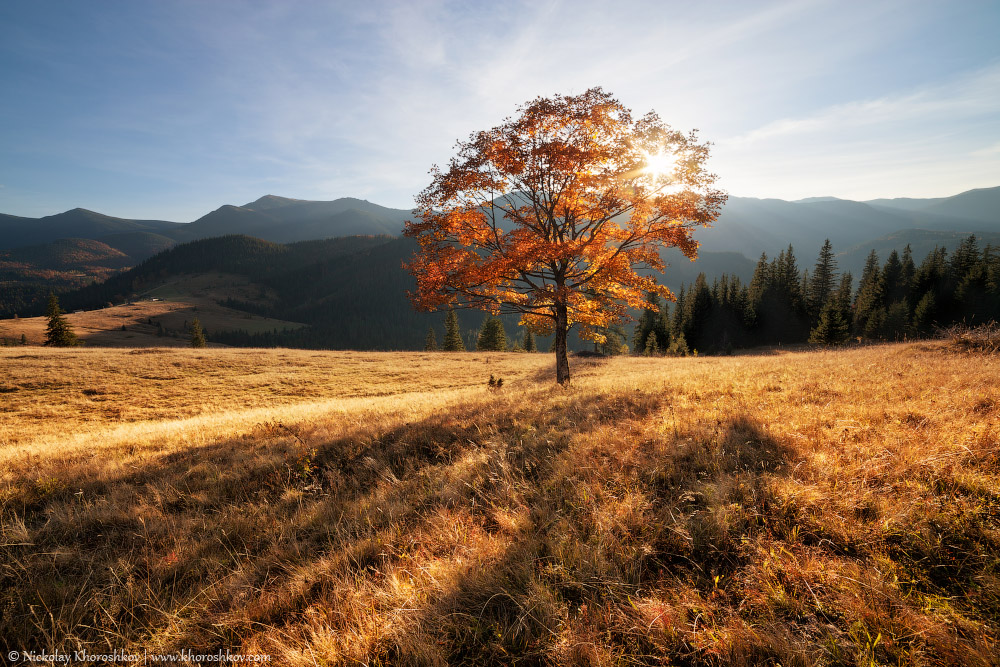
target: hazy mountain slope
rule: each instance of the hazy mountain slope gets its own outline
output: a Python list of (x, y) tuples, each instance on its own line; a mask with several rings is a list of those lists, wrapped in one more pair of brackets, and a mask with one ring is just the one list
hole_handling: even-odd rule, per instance
[(194, 240), (224, 235), (243, 234), (265, 238), (258, 232), (263, 232), (277, 225), (278, 221), (266, 213), (229, 205), (224, 205), (178, 230), (174, 237), (183, 240)]
[(719, 252), (701, 251), (696, 261), (690, 262), (679, 250), (671, 248), (661, 252), (661, 257), (668, 263), (664, 273), (658, 275), (658, 281), (676, 291), (683, 284), (692, 284), (700, 273), (705, 273), (709, 281), (724, 274), (735, 275), (745, 282), (750, 282), (756, 265), (755, 261), (738, 252)]
[[(42, 244), (64, 238), (79, 238), (101, 240), (139, 261), (175, 243), (232, 234), (246, 234), (281, 243), (355, 235), (400, 235), (404, 221), (412, 217), (411, 211), (384, 207), (361, 199), (345, 198), (329, 201), (305, 201), (267, 195), (244, 206), (225, 205), (188, 224), (153, 220), (132, 220), (114, 217), (80, 208), (41, 218), (30, 218), (0, 214), (0, 250)], [(132, 233), (152, 234), (157, 236), (126, 236)]]
[[(880, 238), (866, 241), (839, 252), (836, 257), (840, 270), (850, 270), (855, 278), (859, 278), (869, 253), (874, 249), (882, 262), (888, 257), (892, 250), (896, 250), (901, 254), (906, 245), (910, 245), (914, 260), (917, 265), (936, 247), (946, 248), (949, 252), (954, 250), (960, 242), (968, 237), (969, 233), (938, 230), (899, 230), (898, 231)], [(977, 232), (976, 236), (982, 246), (989, 244), (1000, 247), (1000, 232)]]
[(907, 230), (936, 230), (968, 234), (973, 232), (1000, 233), (1000, 218), (989, 218), (986, 212), (981, 220), (963, 216), (967, 213), (986, 210), (994, 199), (1000, 200), (1000, 188), (984, 191), (971, 191), (947, 200), (927, 200), (933, 203), (925, 208), (916, 207), (914, 200), (898, 207), (827, 198), (816, 198), (794, 202), (772, 199), (730, 198), (713, 228), (695, 230), (694, 236), (704, 244), (704, 248), (719, 251), (738, 252), (755, 259), (762, 251), (772, 256), (791, 244), (800, 257), (810, 255), (818, 250), (825, 238), (829, 238), (835, 249), (841, 251), (870, 243), (882, 245), (887, 238), (898, 239), (901, 232)]
[(926, 199), (914, 198), (879, 198), (862, 202), (872, 206), (911, 211), (919, 211), (934, 203), (942, 201), (947, 198), (930, 198)]
[(393, 220), (382, 218), (370, 212), (353, 209), (348, 209), (324, 218), (314, 219), (303, 219), (295, 223), (259, 231), (263, 233), (264, 237), (277, 242), (289, 242), (359, 235), (385, 235), (398, 236), (402, 230), (402, 223), (397, 224)]
[(938, 215), (960, 217), (992, 224), (988, 229), (1000, 231), (1000, 187), (991, 188), (975, 189), (939, 201), (935, 201), (922, 209), (923, 212)]
[(733, 197), (727, 202), (718, 221), (712, 228), (697, 230), (694, 235), (705, 247), (717, 251), (739, 252), (754, 258), (762, 252), (773, 255), (791, 244), (798, 250), (818, 249), (824, 239), (829, 238), (835, 247), (847, 247), (871, 238), (890, 233), (906, 226), (897, 212), (878, 209), (858, 202), (839, 200), (795, 203), (782, 200)]
[(191, 240), (229, 234), (245, 234), (279, 243), (357, 235), (400, 235), (404, 221), (412, 215), (407, 211), (387, 208), (362, 200), (350, 198), (319, 202), (295, 200), (268, 195), (241, 207), (226, 205), (193, 222), (178, 233), (177, 238)]
[(126, 254), (132, 259), (132, 263), (136, 264), (175, 245), (178, 241), (167, 236), (153, 232), (136, 231), (132, 232), (123, 232), (101, 236), (100, 241)]
[[(311, 324), (312, 328), (287, 335), (278, 342), (285, 345), (363, 349), (420, 349), (428, 328), (434, 326), (443, 337), (443, 313), (424, 313), (414, 310), (406, 295), (416, 287), (413, 277), (401, 267), (418, 247), (413, 239), (385, 237), (352, 237), (281, 245), (245, 236), (226, 236), (196, 241), (176, 246), (99, 285), (94, 285), (60, 296), (67, 309), (94, 308), (151, 293), (163, 286), (191, 285), (193, 276), (208, 274), (230, 274), (246, 277), (230, 291), (214, 289), (227, 306), (274, 318)], [(663, 253), (669, 265), (662, 281), (677, 291), (682, 283), (693, 283), (698, 273), (705, 271), (711, 278), (729, 272), (749, 281), (754, 263), (739, 254), (703, 252), (697, 262), (690, 262), (674, 249)], [(475, 335), (485, 315), (479, 311), (460, 311), (460, 321), (469, 348), (475, 345)], [(509, 335), (516, 335), (518, 315), (504, 317)], [(267, 299), (248, 298), (246, 294), (267, 293)], [(587, 345), (575, 339), (574, 347), (579, 349)]]
[(179, 223), (154, 220), (132, 220), (108, 216), (81, 208), (77, 208), (66, 212), (36, 219), (7, 216), (0, 217), (0, 249), (42, 244), (62, 238), (76, 238), (99, 239), (110, 234), (126, 232), (143, 231), (162, 233), (169, 233), (179, 227)]
[(401, 230), (403, 221), (412, 217), (411, 211), (385, 207), (365, 200), (348, 197), (330, 201), (313, 201), (297, 200), (268, 195), (241, 207), (260, 212), (265, 212), (282, 222), (296, 222), (319, 221), (353, 210), (365, 213), (385, 223), (398, 223), (394, 232), (398, 234)]

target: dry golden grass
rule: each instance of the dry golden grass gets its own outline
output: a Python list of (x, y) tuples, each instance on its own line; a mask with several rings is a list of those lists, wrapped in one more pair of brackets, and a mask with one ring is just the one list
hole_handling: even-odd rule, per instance
[[(214, 331), (243, 329), (252, 332), (300, 328), (301, 324), (266, 318), (223, 307), (207, 296), (184, 296), (176, 295), (169, 299), (157, 301), (140, 301), (130, 304), (113, 306), (97, 310), (67, 313), (65, 317), (84, 345), (98, 347), (189, 347), (188, 326), (196, 317), (210, 334)], [(17, 344), (23, 334), (30, 345), (41, 345), (45, 338), (47, 318), (43, 317), (0, 319), (0, 338)], [(161, 323), (166, 330), (179, 333), (179, 337), (157, 336), (157, 323)]]
[[(1000, 608), (1000, 358), (954, 354), (939, 344), (904, 345), (724, 358), (576, 360), (570, 389), (554, 387), (550, 355), (298, 352), (281, 350), (0, 350), (0, 531), (0, 623), (12, 649), (229, 650), (271, 654), (273, 664), (831, 664), (996, 664)], [(486, 390), (490, 373), (506, 379), (502, 392)]]

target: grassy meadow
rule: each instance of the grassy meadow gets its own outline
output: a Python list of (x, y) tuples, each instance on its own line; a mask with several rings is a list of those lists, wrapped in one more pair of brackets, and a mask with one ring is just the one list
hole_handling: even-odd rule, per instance
[[(229, 349), (0, 349), (0, 650), (170, 653), (185, 649), (267, 654), (276, 665), (521, 664), (596, 665), (994, 665), (1000, 627), (1000, 356), (959, 352), (939, 342), (724, 357), (573, 359), (573, 385), (556, 387), (551, 354), (362, 353)], [(486, 388), (490, 374), (505, 379), (501, 391)]]

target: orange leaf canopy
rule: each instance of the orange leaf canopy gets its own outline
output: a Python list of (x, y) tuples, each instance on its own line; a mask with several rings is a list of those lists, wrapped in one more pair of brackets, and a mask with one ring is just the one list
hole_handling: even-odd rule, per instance
[(672, 300), (673, 294), (639, 269), (665, 270), (659, 250), (675, 246), (693, 261), (699, 244), (691, 238), (692, 227), (713, 223), (727, 196), (711, 187), (716, 178), (704, 166), (709, 154), (708, 144), (699, 144), (694, 133), (685, 135), (664, 124), (654, 112), (634, 121), (629, 110), (598, 87), (579, 95), (539, 98), (521, 107), (519, 116), (461, 142), (446, 171), (434, 166), (432, 183), (418, 196), (417, 220), (406, 222), (405, 234), (416, 239), (421, 248), (406, 267), (417, 279), (417, 290), (409, 296), (418, 308), (431, 310), (453, 302), (494, 312), (520, 312), (523, 323), (538, 333), (549, 333), (557, 323), (557, 308), (565, 307), (569, 326), (580, 323), (582, 337), (602, 341), (601, 330), (627, 316), (627, 309), (645, 307), (648, 292)]

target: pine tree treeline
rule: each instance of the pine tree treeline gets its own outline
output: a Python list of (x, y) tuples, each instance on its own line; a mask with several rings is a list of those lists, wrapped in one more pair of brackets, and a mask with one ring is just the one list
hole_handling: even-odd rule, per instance
[(718, 354), (745, 347), (794, 343), (839, 344), (852, 338), (889, 341), (929, 335), (937, 328), (960, 322), (975, 324), (1000, 320), (1000, 249), (989, 245), (981, 249), (974, 234), (962, 241), (950, 257), (944, 248), (936, 248), (917, 266), (908, 245), (901, 255), (894, 249), (882, 265), (875, 250), (870, 254), (855, 292), (851, 273), (839, 273), (831, 244), (826, 240), (811, 271), (800, 271), (791, 245), (770, 261), (762, 254), (749, 285), (726, 274), (709, 284), (701, 273), (693, 285), (682, 286), (672, 307), (664, 307), (656, 297), (640, 317), (633, 332), (632, 349), (638, 354), (682, 354), (688, 350)]

